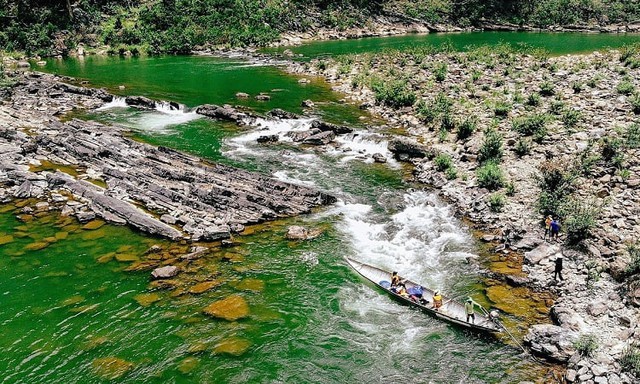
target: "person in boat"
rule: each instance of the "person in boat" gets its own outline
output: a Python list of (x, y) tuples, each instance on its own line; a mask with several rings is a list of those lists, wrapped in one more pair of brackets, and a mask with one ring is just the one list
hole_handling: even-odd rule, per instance
[(401, 280), (400, 277), (396, 271), (393, 271), (392, 273), (391, 284), (390, 286), (391, 288), (395, 288), (399, 285)]
[(432, 308), (436, 310), (440, 310), (439, 309), (442, 305), (442, 297), (439, 292), (439, 291), (436, 290), (434, 293), (433, 300), (433, 304)]
[(470, 297), (469, 296), (464, 305), (465, 309), (466, 316), (466, 320), (468, 323), (470, 318), (472, 321), (470, 322), (475, 323), (475, 305), (479, 305)]
[(407, 298), (409, 298), (409, 294), (407, 291), (405, 284), (401, 282), (402, 283), (399, 283), (396, 289), (396, 293), (401, 296)]
[(423, 292), (424, 288), (421, 286), (413, 286), (407, 289), (407, 290), (409, 297), (413, 302), (418, 303), (422, 305), (424, 305), (428, 303), (428, 301), (423, 298)]

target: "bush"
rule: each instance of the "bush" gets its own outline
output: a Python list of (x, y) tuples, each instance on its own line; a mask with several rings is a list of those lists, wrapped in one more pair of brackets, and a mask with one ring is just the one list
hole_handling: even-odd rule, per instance
[(453, 116), (450, 112), (447, 112), (442, 115), (441, 120), (441, 129), (448, 132), (452, 131), (455, 127), (456, 126), (456, 122)]
[(431, 103), (427, 103), (422, 101), (418, 104), (417, 109), (417, 113), (421, 120), (426, 123), (430, 123), (435, 121), (440, 115), (450, 114), (453, 103), (444, 93), (440, 92)]
[(628, 98), (630, 99), (628, 99), (632, 109), (632, 112), (637, 115), (640, 114), (640, 93), (634, 93), (633, 95)]
[(592, 356), (598, 347), (597, 340), (596, 336), (592, 334), (584, 334), (579, 337), (579, 339), (574, 342), (574, 346), (579, 353), (583, 356), (587, 357)]
[(501, 212), (503, 208), (506, 203), (506, 199), (504, 195), (500, 193), (494, 193), (489, 196), (487, 202), (491, 211), (496, 212)]
[(626, 95), (630, 95), (634, 93), (635, 89), (635, 88), (632, 82), (628, 79), (624, 79), (616, 86), (616, 90), (619, 94)]
[(626, 247), (630, 257), (630, 261), (626, 268), (626, 272), (629, 276), (640, 272), (640, 247), (636, 244), (630, 244)]
[(511, 110), (512, 108), (511, 104), (505, 101), (497, 101), (494, 107), (494, 112), (495, 116), (502, 117), (506, 117)]
[(452, 180), (457, 178), (457, 173), (456, 169), (452, 166), (445, 171), (445, 176), (446, 174), (447, 179)]
[(553, 100), (550, 105), (549, 111), (553, 114), (558, 115), (562, 113), (565, 109), (564, 110), (566, 104), (561, 101), (557, 100)]
[(564, 112), (562, 116), (562, 120), (566, 128), (573, 128), (577, 126), (582, 119), (582, 114), (577, 110), (571, 108), (567, 108)]
[(575, 199), (571, 199), (562, 204), (561, 210), (561, 215), (565, 217), (564, 230), (567, 235), (567, 241), (574, 244), (590, 236), (590, 230), (597, 225), (596, 219), (600, 214), (601, 208), (594, 203), (596, 202)]
[(538, 142), (542, 141), (546, 137), (547, 133), (546, 124), (547, 116), (540, 114), (535, 114), (526, 116), (515, 119), (512, 123), (512, 128), (516, 131), (525, 136), (533, 136), (534, 140)]
[(577, 176), (574, 169), (563, 162), (546, 161), (539, 166), (540, 173), (536, 176), (536, 180), (541, 192), (537, 200), (539, 211), (545, 215), (551, 214), (555, 216), (560, 213), (561, 209), (567, 198), (573, 191), (575, 187), (574, 183)]
[(496, 162), (492, 161), (489, 161), (477, 169), (476, 174), (478, 181), (478, 185), (483, 188), (486, 188), (490, 190), (497, 190), (505, 185), (505, 180), (504, 173)]
[(624, 371), (631, 373), (637, 377), (640, 377), (640, 348), (631, 344), (630, 346), (624, 349), (620, 362), (620, 363)]
[(478, 161), (482, 163), (488, 161), (500, 162), (503, 155), (503, 137), (494, 129), (490, 128), (485, 131), (484, 138), (483, 142), (479, 150), (478, 155)]
[(477, 123), (477, 118), (472, 117), (466, 119), (460, 124), (458, 128), (457, 135), (458, 140), (462, 140), (467, 138), (471, 136), (476, 129)]
[(540, 96), (538, 93), (533, 93), (529, 95), (527, 99), (526, 104), (530, 106), (537, 106), (539, 105), (541, 101)]
[(636, 148), (640, 146), (640, 124), (636, 123), (635, 123), (628, 127), (626, 134), (625, 132), (626, 147), (630, 148)]
[(551, 96), (555, 94), (554, 85), (548, 81), (544, 81), (540, 86), (540, 95), (545, 96)]
[(516, 154), (520, 157), (527, 155), (531, 152), (531, 142), (528, 140), (521, 138), (516, 142), (516, 144), (514, 150)]
[(575, 81), (574, 80), (571, 85), (572, 88), (574, 93), (577, 94), (581, 92), (582, 90), (583, 85), (581, 82)]
[(416, 100), (416, 96), (414, 92), (409, 89), (408, 82), (405, 80), (399, 80), (395, 81), (373, 81), (372, 88), (375, 94), (376, 102), (395, 108), (399, 108), (407, 106), (412, 106)]
[(601, 143), (601, 153), (602, 157), (608, 164), (617, 168), (620, 168), (624, 159), (622, 140), (615, 138), (605, 137)]
[(509, 196), (514, 196), (516, 192), (515, 184), (513, 182), (509, 182), (506, 186), (506, 195)]
[(448, 67), (446, 63), (438, 63), (435, 68), (434, 73), (435, 79), (439, 82), (443, 82), (446, 78), (446, 77), (448, 71)]
[(452, 168), (453, 165), (451, 156), (448, 154), (444, 153), (440, 153), (435, 157), (434, 162), (435, 165), (437, 170), (443, 172), (441, 171), (445, 171), (448, 169)]

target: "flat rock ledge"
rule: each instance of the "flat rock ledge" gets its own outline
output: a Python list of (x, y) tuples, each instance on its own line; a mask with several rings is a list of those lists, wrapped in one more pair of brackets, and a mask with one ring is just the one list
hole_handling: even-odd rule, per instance
[(163, 147), (156, 147), (129, 139), (125, 128), (78, 120), (62, 122), (56, 117), (75, 108), (95, 109), (110, 99), (103, 90), (84, 90), (80, 87), (64, 85), (57, 76), (35, 73), (21, 74), (9, 98), (0, 103), (0, 201), (7, 202), (15, 198), (47, 200), (51, 209), (60, 209), (64, 214), (76, 216), (80, 221), (88, 221), (98, 216), (109, 222), (129, 225), (147, 233), (173, 239), (183, 238), (195, 241), (214, 241), (230, 238), (232, 233), (243, 231), (246, 225), (307, 213), (313, 208), (335, 202), (335, 197), (314, 189), (277, 180), (267, 176), (220, 164), (210, 163), (197, 157)]

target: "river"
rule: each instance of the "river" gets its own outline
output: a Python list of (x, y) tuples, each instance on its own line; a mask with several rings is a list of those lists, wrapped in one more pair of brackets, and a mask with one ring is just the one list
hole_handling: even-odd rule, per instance
[[(194, 263), (192, 270), (182, 274), (178, 290), (156, 290), (149, 282), (149, 272), (125, 271), (133, 262), (146, 258), (145, 250), (156, 244), (166, 249), (187, 247), (142, 235), (123, 227), (105, 225), (96, 229), (84, 228), (74, 220), (52, 214), (40, 214), (27, 223), (15, 217), (26, 202), (0, 207), (0, 291), (2, 298), (0, 309), (1, 383), (88, 383), (99, 382), (192, 383), (331, 383), (404, 381), (414, 383), (508, 383), (542, 379), (549, 369), (523, 357), (518, 349), (503, 340), (469, 334), (395, 302), (364, 283), (342, 260), (345, 255), (390, 269), (453, 295), (470, 295), (487, 306), (492, 305), (485, 292), (496, 284), (481, 277), (477, 261), (485, 254), (465, 225), (455, 218), (453, 210), (421, 186), (407, 183), (409, 168), (393, 160), (386, 147), (385, 125), (357, 108), (346, 104), (318, 78), (302, 84), (273, 65), (255, 65), (236, 59), (206, 57), (92, 58), (49, 60), (44, 70), (87, 80), (90, 86), (103, 87), (118, 95), (141, 95), (183, 104), (183, 110), (136, 111), (122, 106), (120, 98), (93, 113), (79, 112), (75, 116), (130, 126), (137, 139), (194, 153), (205, 158), (269, 174), (280, 179), (313, 185), (337, 196), (339, 203), (312, 214), (249, 228), (245, 235), (235, 237), (236, 247), (217, 249), (213, 256)], [(310, 99), (318, 106), (315, 115), (307, 120), (277, 122), (261, 121), (258, 127), (240, 128), (203, 119), (188, 109), (206, 103), (243, 105), (261, 113), (276, 107), (299, 113), (301, 101)], [(317, 117), (355, 127), (357, 133), (341, 138), (338, 149), (327, 152), (305, 149), (286, 141), (266, 147), (255, 142), (258, 135), (304, 129)], [(501, 42), (514, 34), (437, 35), (327, 42), (292, 48), (306, 57), (318, 54), (357, 51), (364, 43), (371, 52), (401, 38), (427, 44), (449, 39), (473, 42), (484, 35)], [(232, 322), (211, 319), (200, 313), (209, 303), (233, 294), (242, 295), (250, 305), (250, 317)], [(536, 300), (510, 301), (514, 308), (503, 316), (519, 335), (531, 321), (546, 321), (546, 311)], [(579, 53), (638, 39), (635, 35), (551, 35), (573, 41), (596, 38), (589, 49), (580, 44)], [(324, 230), (322, 236), (304, 243), (284, 240), (287, 227), (293, 223)], [(213, 277), (220, 283), (215, 289), (200, 295), (188, 293), (189, 288)], [(237, 92), (270, 94), (272, 100), (236, 99)], [(370, 155), (380, 152), (390, 160), (385, 164), (374, 163)]]

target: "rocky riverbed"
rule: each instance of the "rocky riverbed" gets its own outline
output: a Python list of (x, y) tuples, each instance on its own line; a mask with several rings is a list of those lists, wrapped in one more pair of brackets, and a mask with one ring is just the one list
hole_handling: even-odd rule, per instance
[[(106, 91), (69, 85), (54, 75), (27, 72), (15, 74), (17, 83), (8, 97), (0, 103), (0, 200), (6, 202), (16, 199), (36, 198), (39, 202), (38, 207), (28, 205), (21, 209), (25, 220), (39, 208), (60, 209), (63, 214), (74, 216), (83, 223), (98, 217), (112, 223), (129, 225), (147, 233), (175, 240), (206, 241), (227, 240), (235, 233), (242, 233), (247, 225), (310, 212), (314, 207), (334, 203), (334, 197), (311, 188), (283, 182), (270, 177), (219, 164), (210, 163), (196, 157), (162, 147), (155, 147), (129, 139), (125, 128), (74, 119), (63, 123), (58, 117), (77, 108), (91, 110), (113, 99)], [(238, 122), (251, 116), (223, 107), (209, 106), (206, 111), (218, 111), (214, 117)], [(140, 97), (126, 98), (129, 105), (140, 108), (153, 108), (155, 101)]]
[[(569, 382), (600, 383), (634, 383), (638, 380), (622, 362), (629, 354), (640, 335), (640, 281), (631, 248), (640, 241), (640, 152), (637, 141), (640, 108), (636, 105), (640, 86), (640, 68), (624, 60), (619, 51), (599, 52), (584, 56), (550, 57), (482, 50), (468, 53), (438, 53), (416, 50), (409, 52), (392, 52), (379, 56), (367, 54), (318, 63), (293, 63), (288, 67), (292, 73), (322, 75), (351, 101), (388, 121), (388, 128), (404, 130), (407, 135), (390, 140), (390, 150), (400, 159), (414, 163), (414, 179), (431, 186), (456, 207), (459, 213), (484, 233), (482, 240), (493, 244), (497, 253), (516, 252), (522, 256), (525, 277), (506, 279), (514, 284), (524, 284), (538, 290), (549, 290), (558, 296), (550, 313), (555, 324), (533, 325), (524, 340), (533, 353), (567, 365), (565, 379)], [(594, 221), (581, 240), (568, 239), (564, 230), (558, 240), (544, 240), (543, 213), (539, 209), (542, 176), (549, 167), (572, 175), (572, 188), (566, 192), (574, 203), (574, 213), (564, 210), (568, 226), (572, 217), (588, 211)], [(506, 179), (501, 188), (479, 186), (479, 171), (489, 128), (500, 137), (501, 167)], [(553, 280), (554, 262), (559, 256), (564, 258), (563, 281)], [(542, 126), (538, 136), (521, 129), (522, 123), (537, 119)], [(415, 102), (399, 103), (385, 92), (415, 96)], [(462, 127), (472, 127), (470, 135), (458, 134)], [(395, 90), (379, 86), (396, 82)]]

